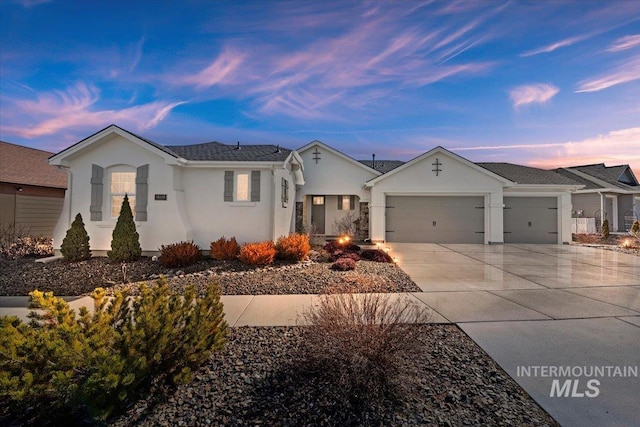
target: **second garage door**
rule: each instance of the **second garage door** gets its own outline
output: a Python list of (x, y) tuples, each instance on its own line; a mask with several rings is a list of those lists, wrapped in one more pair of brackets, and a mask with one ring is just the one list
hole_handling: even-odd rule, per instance
[(557, 205), (557, 199), (553, 197), (504, 197), (504, 243), (549, 243), (553, 244), (557, 243), (558, 237), (558, 229), (557, 218), (558, 214)]
[(484, 243), (484, 196), (476, 196), (455, 197), (450, 196), (386, 196), (386, 240), (391, 242), (426, 243)]

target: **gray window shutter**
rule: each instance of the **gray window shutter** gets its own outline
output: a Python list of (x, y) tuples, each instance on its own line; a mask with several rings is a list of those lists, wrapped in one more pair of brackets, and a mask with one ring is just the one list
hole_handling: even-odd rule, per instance
[(289, 201), (289, 184), (288, 180), (285, 179), (285, 203), (288, 203)]
[(260, 201), (260, 171), (252, 171), (251, 174), (251, 200), (252, 202), (256, 202)]
[(356, 196), (352, 195), (350, 197), (350, 210), (354, 210), (355, 208), (355, 197)]
[(104, 169), (96, 164), (92, 165), (91, 190), (90, 221), (102, 221), (103, 186), (103, 181)]
[(339, 210), (343, 210), (343, 204), (342, 195), (338, 195), (338, 204), (337, 209)]
[(224, 200), (225, 202), (229, 202), (233, 201), (234, 176), (234, 172), (232, 171), (225, 171), (224, 180)]
[(281, 201), (283, 204), (286, 203), (286, 182), (285, 178), (281, 178)]
[(148, 181), (149, 165), (147, 164), (137, 168), (136, 179), (136, 192), (135, 215), (135, 221), (147, 221), (148, 190)]

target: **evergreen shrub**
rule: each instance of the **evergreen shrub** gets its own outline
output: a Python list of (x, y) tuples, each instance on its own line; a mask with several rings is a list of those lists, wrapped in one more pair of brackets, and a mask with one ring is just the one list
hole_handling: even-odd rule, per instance
[(106, 253), (112, 262), (129, 262), (139, 260), (142, 251), (139, 241), (139, 235), (137, 231), (127, 194), (125, 194), (120, 213), (118, 218), (112, 235), (111, 250)]
[(66, 260), (74, 262), (89, 259), (91, 256), (90, 247), (89, 243), (90, 239), (86, 231), (81, 214), (79, 212), (75, 218), (65, 236), (61, 245), (61, 253)]
[(189, 382), (193, 371), (209, 360), (210, 355), (224, 346), (227, 329), (217, 285), (209, 285), (203, 297), (198, 295), (192, 285), (180, 293), (172, 292), (164, 280), (155, 285), (142, 285), (138, 298), (117, 291), (113, 298), (106, 298), (104, 289), (98, 288), (94, 291), (95, 312), (91, 315), (83, 306), (77, 316), (64, 300), (54, 297), (52, 293), (31, 292), (31, 307), (43, 311), (30, 313), (31, 322), (27, 324), (12, 316), (0, 317), (0, 422), (6, 425), (99, 425), (131, 404), (153, 386), (174, 385)]
[(601, 234), (604, 239), (607, 239), (610, 235), (609, 221), (606, 219), (605, 219), (602, 224), (602, 229)]

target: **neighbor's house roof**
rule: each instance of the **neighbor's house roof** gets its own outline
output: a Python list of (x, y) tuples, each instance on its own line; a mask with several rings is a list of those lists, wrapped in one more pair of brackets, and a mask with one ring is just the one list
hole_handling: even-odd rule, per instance
[(47, 160), (52, 153), (36, 149), (0, 141), (0, 182), (66, 189), (67, 185), (67, 174), (53, 166), (48, 165)]
[(475, 163), (478, 165), (492, 172), (518, 184), (541, 185), (581, 185), (582, 183), (553, 171), (508, 163)]
[(384, 174), (404, 164), (404, 161), (392, 160), (376, 160), (375, 163), (371, 160), (359, 160), (359, 162), (363, 164)]
[(240, 145), (242, 144), (230, 145), (224, 144), (217, 142), (209, 142), (209, 143), (175, 146), (166, 146), (166, 148), (180, 157), (192, 161), (285, 161), (293, 150), (280, 147), (276, 145)]
[(607, 167), (604, 163), (579, 166), (557, 169), (557, 172), (577, 180), (585, 184), (585, 189), (593, 190), (594, 189), (619, 189), (636, 192), (640, 190), (638, 182), (629, 165), (620, 165)]

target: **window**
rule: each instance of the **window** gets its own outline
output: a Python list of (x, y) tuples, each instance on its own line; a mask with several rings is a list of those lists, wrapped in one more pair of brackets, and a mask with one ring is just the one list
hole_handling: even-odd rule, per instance
[(352, 209), (350, 203), (350, 196), (346, 195), (343, 195), (342, 198), (342, 209), (345, 210), (350, 210)]
[(312, 204), (315, 205), (324, 205), (324, 196), (313, 196), (312, 200)]
[(282, 177), (281, 182), (281, 201), (284, 207), (288, 202), (289, 200), (289, 181)]
[(338, 210), (354, 210), (355, 208), (355, 196), (351, 195), (339, 195), (341, 196), (337, 196), (338, 204)]
[(235, 201), (249, 201), (249, 173), (238, 173), (237, 177), (236, 186), (236, 194)]
[(136, 172), (115, 172), (111, 172), (110, 190), (111, 218), (116, 218), (119, 216), (125, 193), (128, 197), (132, 212), (135, 217), (136, 187)]

